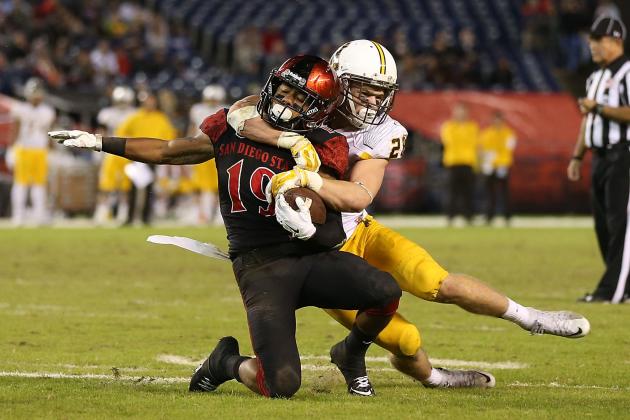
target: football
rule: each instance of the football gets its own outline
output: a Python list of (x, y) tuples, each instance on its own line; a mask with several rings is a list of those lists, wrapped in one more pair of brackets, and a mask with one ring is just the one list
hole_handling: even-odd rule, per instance
[(295, 201), (297, 197), (311, 198), (312, 202), (310, 209), (311, 219), (314, 224), (321, 224), (325, 223), (327, 210), (323, 201), (319, 195), (311, 189), (302, 187), (293, 188), (285, 192), (284, 195), (285, 199), (294, 210), (299, 210)]

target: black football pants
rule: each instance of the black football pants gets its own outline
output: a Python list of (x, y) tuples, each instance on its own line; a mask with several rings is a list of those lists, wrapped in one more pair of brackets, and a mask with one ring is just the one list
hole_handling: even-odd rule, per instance
[(401, 290), (391, 275), (374, 268), (357, 256), (344, 252), (334, 251), (302, 256), (291, 256), (270, 260), (253, 251), (233, 259), (233, 268), (246, 310), (251, 339), (258, 364), (258, 385), (263, 395), (271, 397), (290, 397), (299, 389), (301, 381), (301, 367), (295, 335), (296, 329), (295, 309), (308, 306), (331, 309), (373, 309), (386, 308), (401, 297)]
[(592, 201), (596, 232), (599, 246), (606, 268), (594, 293), (595, 296), (617, 303), (621, 302), (630, 290), (630, 232), (628, 228), (628, 215), (630, 211), (630, 153), (628, 145), (618, 145), (610, 149), (593, 153), (592, 184)]

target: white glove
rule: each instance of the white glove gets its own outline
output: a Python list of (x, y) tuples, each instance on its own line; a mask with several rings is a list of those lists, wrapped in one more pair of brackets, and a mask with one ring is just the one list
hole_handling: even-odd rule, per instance
[(68, 147), (82, 148), (97, 151), (102, 151), (102, 135), (98, 134), (93, 134), (78, 130), (61, 130), (59, 131), (54, 131), (48, 132), (48, 136), (58, 143)]
[(296, 198), (296, 204), (300, 210), (292, 209), (282, 194), (276, 197), (275, 211), (275, 215), (278, 222), (284, 229), (290, 232), (292, 236), (302, 240), (307, 240), (315, 234), (316, 228), (312, 222), (310, 213), (311, 199), (299, 197)]
[(247, 106), (228, 112), (227, 117), (227, 121), (230, 126), (235, 130), (237, 134), (240, 134), (245, 124), (246, 120), (259, 116), (256, 106)]

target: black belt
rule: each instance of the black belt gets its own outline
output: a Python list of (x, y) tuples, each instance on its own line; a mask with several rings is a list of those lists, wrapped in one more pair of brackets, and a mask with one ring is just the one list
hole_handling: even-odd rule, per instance
[(288, 242), (266, 246), (245, 251), (239, 253), (231, 256), (232, 261), (240, 257), (242, 263), (246, 265), (255, 264), (263, 264), (271, 261), (289, 256), (297, 256), (311, 254), (314, 252), (307, 250), (302, 241), (296, 241), (294, 242)]
[(630, 151), (630, 142), (626, 141), (614, 144), (609, 144), (604, 147), (596, 147), (592, 148), (593, 153), (595, 153), (599, 156), (605, 156), (607, 153), (615, 151), (623, 151), (625, 150)]

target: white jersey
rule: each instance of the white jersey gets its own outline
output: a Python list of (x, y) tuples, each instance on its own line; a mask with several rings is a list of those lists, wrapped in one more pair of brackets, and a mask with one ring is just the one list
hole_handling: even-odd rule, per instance
[(190, 120), (193, 125), (197, 128), (197, 134), (201, 133), (199, 127), (204, 120), (226, 106), (224, 105), (210, 105), (204, 102), (200, 102), (193, 105), (190, 110), (189, 115)]
[(124, 106), (112, 106), (101, 109), (97, 116), (97, 122), (101, 125), (106, 127), (108, 136), (114, 135), (116, 130), (129, 116), (137, 111), (135, 107), (126, 105)]
[[(349, 147), (349, 173), (355, 163), (361, 160), (372, 159), (398, 159), (402, 157), (408, 132), (400, 123), (387, 115), (385, 119), (381, 124), (355, 131), (335, 130), (346, 136)], [(364, 209), (362, 212), (356, 213), (342, 212), (343, 223), (347, 238), (351, 236), (362, 217), (368, 213)]]
[(17, 139), (17, 145), (26, 148), (31, 148), (46, 149), (49, 143), (48, 134), (54, 121), (56, 116), (53, 108), (45, 103), (41, 103), (36, 106), (28, 102), (16, 102), (11, 103), (10, 114), (19, 121), (19, 131)]

